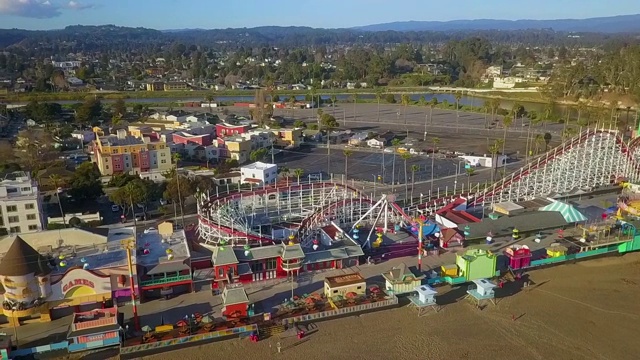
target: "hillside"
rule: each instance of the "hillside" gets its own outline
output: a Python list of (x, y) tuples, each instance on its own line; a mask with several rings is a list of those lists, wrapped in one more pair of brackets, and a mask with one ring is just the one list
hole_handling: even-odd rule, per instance
[(608, 33), (633, 33), (640, 32), (640, 14), (628, 15), (582, 19), (533, 20), (498, 20), (486, 19), (442, 21), (414, 21), (396, 22), (370, 25), (354, 28), (358, 30), (378, 32), (379, 31), (449, 31), (472, 30), (495, 30), (508, 31), (538, 29), (549, 29), (561, 32), (585, 32)]

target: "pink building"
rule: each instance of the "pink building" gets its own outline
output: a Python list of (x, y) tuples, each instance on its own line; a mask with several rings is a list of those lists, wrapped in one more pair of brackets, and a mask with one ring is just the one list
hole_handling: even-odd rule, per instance
[(221, 124), (216, 124), (216, 134), (220, 137), (228, 136), (246, 133), (252, 128), (248, 125), (233, 125), (225, 123)]
[(213, 143), (212, 134), (207, 134), (195, 135), (184, 132), (180, 132), (182, 133), (177, 133), (173, 134), (173, 142), (176, 144), (196, 144), (200, 145), (205, 146), (211, 145)]

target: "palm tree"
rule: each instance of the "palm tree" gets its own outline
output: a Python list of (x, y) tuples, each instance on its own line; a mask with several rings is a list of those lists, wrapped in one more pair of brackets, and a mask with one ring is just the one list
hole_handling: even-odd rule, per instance
[(65, 213), (64, 213), (60, 197), (60, 191), (58, 191), (58, 190), (61, 184), (62, 186), (62, 181), (61, 177), (57, 174), (51, 174), (49, 178), (50, 182), (53, 184), (56, 194), (59, 205), (59, 208), (61, 212), (61, 216), (63, 221), (63, 224), (66, 228), (66, 224)]
[(509, 128), (513, 123), (513, 118), (509, 115), (505, 115), (502, 120), (504, 132), (503, 133), (503, 144), (502, 155), (505, 155), (505, 149), (504, 147), (506, 143), (506, 138), (507, 132)]
[(210, 94), (206, 95), (205, 99), (207, 100), (208, 104), (209, 104), (213, 103), (215, 99), (214, 95)]
[(544, 137), (542, 134), (536, 134), (534, 141), (535, 147), (535, 154), (538, 155), (542, 146), (545, 142)]
[[(582, 102), (578, 102), (576, 109), (577, 111), (577, 124), (581, 126), (582, 126), (581, 118), (582, 114), (586, 112), (586, 105)], [(588, 121), (587, 123), (584, 125), (588, 125)]]
[(305, 172), (304, 169), (299, 168), (295, 168), (297, 169), (294, 169), (294, 174), (297, 178), (298, 183), (300, 183), (300, 179), (301, 177), (304, 173)]
[(401, 157), (404, 161), (404, 173), (405, 193), (405, 202), (408, 197), (408, 185), (407, 160), (411, 158), (411, 154), (406, 152), (401, 154)]
[(543, 113), (543, 127), (546, 128), (546, 123), (550, 121), (553, 115), (554, 105), (554, 103), (552, 101), (548, 103), (545, 106)]
[[(180, 207), (181, 213), (181, 215), (182, 225), (184, 229), (184, 209), (180, 188), (180, 175), (178, 172), (179, 162), (181, 159), (181, 155), (176, 152), (171, 155), (173, 163), (174, 163), (174, 169), (176, 178), (176, 182), (178, 197), (178, 206)], [(174, 210), (175, 212), (175, 207)]]
[(501, 103), (500, 99), (496, 98), (492, 98), (490, 101), (490, 106), (492, 113), (492, 117), (491, 119), (493, 123), (495, 121), (495, 117), (497, 113), (500, 108)]
[[(415, 177), (415, 173), (419, 170), (419, 166), (415, 164), (411, 166), (411, 172), (412, 176), (411, 183), (412, 181), (411, 190), (411, 198), (413, 202), (414, 195)], [(410, 204), (413, 205), (413, 203)]]
[(462, 96), (461, 92), (456, 92), (454, 95), (454, 97), (456, 101), (456, 132), (458, 132), (459, 126), (459, 102), (462, 97)]
[(289, 99), (290, 106), (292, 111), (292, 117), (295, 121), (295, 114), (296, 100), (295, 95), (292, 95)]
[(286, 167), (282, 167), (280, 172), (281, 178), (282, 176), (285, 180), (288, 179), (288, 178), (290, 174), (290, 169)]
[(468, 177), (467, 180), (467, 188), (469, 191), (470, 193), (470, 177), (474, 174), (475, 170), (473, 167), (468, 167), (470, 168), (466, 168), (466, 172)]
[(394, 154), (393, 158), (392, 167), (392, 192), (393, 192), (395, 185), (395, 165), (397, 150), (398, 145), (399, 147), (400, 141), (399, 139), (393, 139), (392, 142), (393, 154)]
[(432, 97), (429, 103), (430, 111), (430, 116), (429, 114), (430, 120), (430, 124), (433, 125), (433, 109), (438, 105), (438, 101), (437, 98), (433, 97)]
[(492, 165), (491, 178), (491, 182), (494, 183), (495, 178), (495, 174), (497, 167), (497, 154), (500, 152), (502, 139), (499, 139), (494, 142), (488, 149), (492, 156)]
[(333, 113), (333, 114), (335, 118), (335, 107), (337, 100), (337, 96), (334, 94), (332, 94), (331, 96), (331, 100), (333, 111), (332, 109)]
[(353, 101), (353, 117), (355, 122), (357, 120), (356, 111), (356, 105), (358, 101), (358, 94), (356, 93), (354, 93), (352, 97)]
[(491, 104), (489, 100), (485, 100), (482, 107), (485, 113), (485, 116), (484, 127), (487, 128), (489, 127), (488, 120), (488, 114), (490, 110), (491, 112)]
[(343, 153), (345, 157), (345, 181), (349, 180), (348, 179), (348, 159), (353, 153), (353, 151), (349, 149), (345, 149), (343, 152)]
[(435, 136), (432, 140), (433, 148), (432, 147), (431, 175), (431, 193), (433, 193), (434, 177), (434, 167), (436, 150), (438, 145), (440, 141), (440, 139), (436, 137)]
[(377, 121), (380, 122), (380, 105), (382, 97), (382, 93), (381, 89), (376, 89), (376, 93), (375, 96), (377, 103)]
[(401, 98), (401, 102), (404, 107), (403, 116), (405, 125), (407, 124), (406, 115), (407, 106), (408, 106), (410, 102), (410, 98), (408, 94), (402, 94)]

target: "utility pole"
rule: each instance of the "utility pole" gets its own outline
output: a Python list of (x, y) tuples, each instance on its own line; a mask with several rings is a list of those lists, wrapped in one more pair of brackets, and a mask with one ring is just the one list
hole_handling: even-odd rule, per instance
[(180, 185), (180, 180), (179, 182), (180, 175), (176, 166), (176, 173), (177, 189), (178, 195), (179, 205), (181, 212), (181, 216), (182, 226), (183, 230), (185, 227), (184, 212), (182, 200), (181, 196)]
[(136, 245), (136, 239), (137, 234), (135, 230), (134, 231), (133, 239), (128, 239), (121, 242), (122, 246), (126, 249), (128, 268), (129, 272), (130, 290), (131, 294), (132, 308), (134, 323), (134, 327), (136, 331), (140, 331), (140, 325), (137, 308), (135, 291), (134, 278), (133, 266), (132, 257), (132, 249), (135, 249)]

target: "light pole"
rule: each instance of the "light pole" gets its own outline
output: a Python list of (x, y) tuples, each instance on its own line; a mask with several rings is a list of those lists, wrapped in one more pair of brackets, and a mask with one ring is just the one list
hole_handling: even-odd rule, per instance
[(374, 174), (372, 174), (373, 178), (374, 178), (373, 183), (373, 197), (375, 200), (376, 196), (376, 190), (377, 176)]
[(16, 349), (18, 349), (19, 345), (18, 335), (17, 330), (16, 322), (19, 322), (19, 318), (18, 320), (15, 316), (15, 312), (17, 309), (17, 304), (12, 306), (12, 322), (14, 333)]

